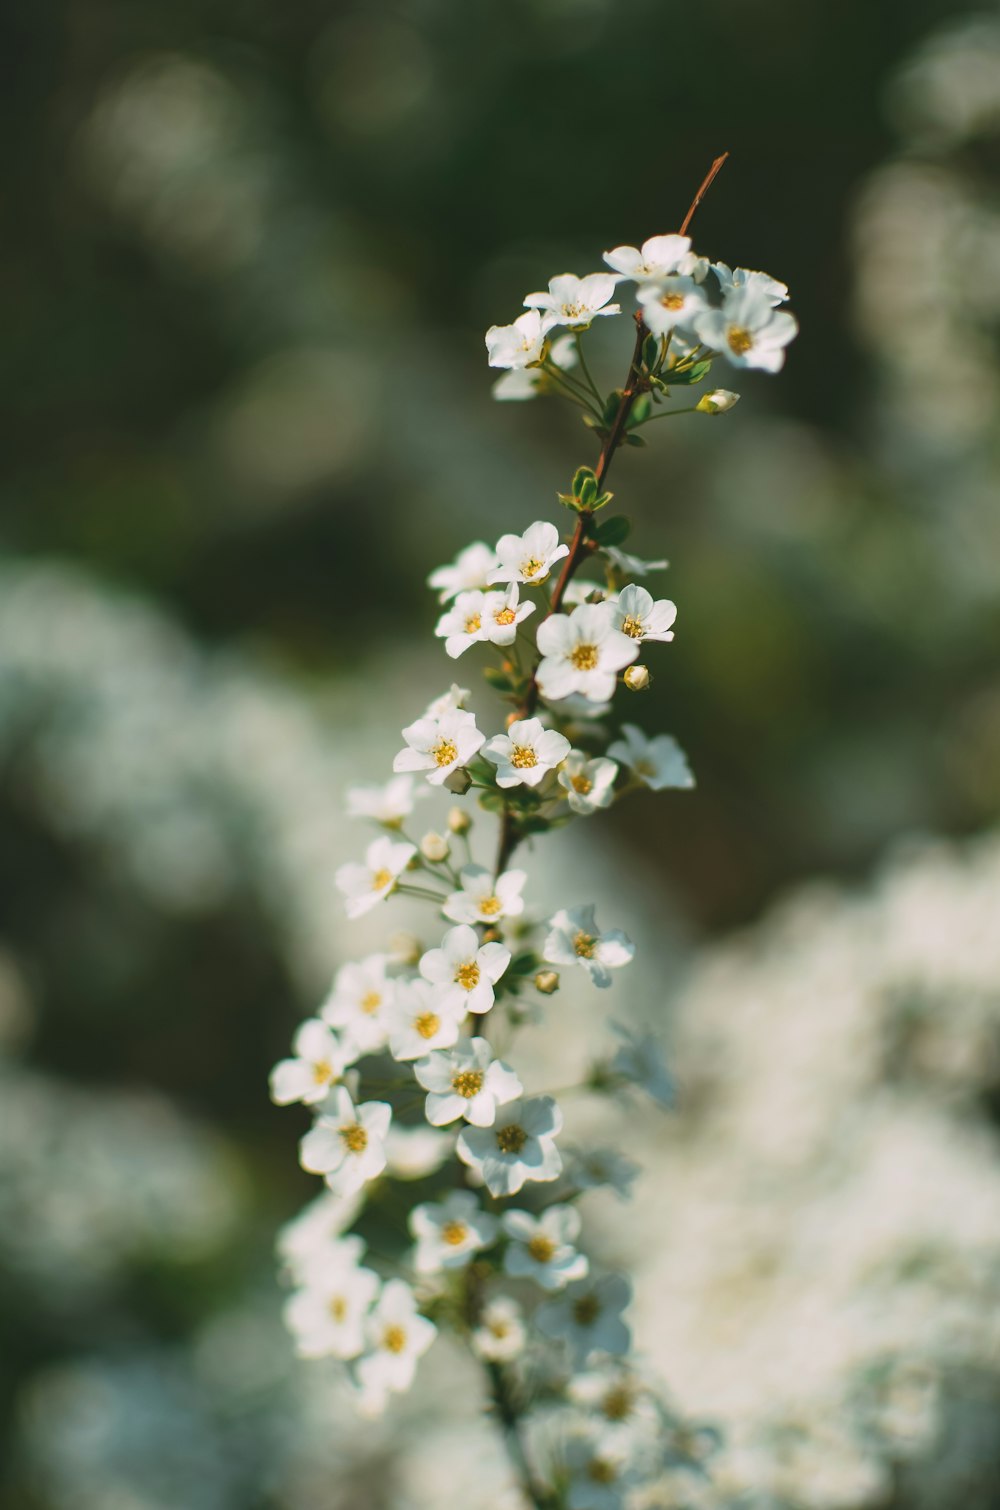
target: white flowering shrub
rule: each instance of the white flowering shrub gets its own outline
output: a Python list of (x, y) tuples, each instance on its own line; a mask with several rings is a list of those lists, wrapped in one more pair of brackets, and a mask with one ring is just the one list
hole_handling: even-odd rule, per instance
[[(628, 520), (607, 513), (609, 469), (621, 445), (643, 445), (646, 424), (681, 413), (721, 414), (737, 401), (725, 388), (675, 402), (709, 377), (714, 361), (776, 373), (797, 327), (778, 280), (698, 256), (685, 232), (718, 160), (678, 232), (605, 253), (608, 272), (555, 276), (511, 325), (490, 327), (485, 340), (500, 400), (558, 396), (579, 407), (601, 446), (595, 465), (579, 467), (561, 501), (573, 521), (566, 540), (553, 521), (467, 547), (428, 579), (443, 609), (435, 630), (449, 659), (485, 654), (484, 678), (508, 708), (483, 729), (457, 683), (405, 726), (389, 781), (352, 790), (348, 808), (384, 831), (335, 876), (349, 920), (358, 920), (398, 896), (419, 898), (435, 913), (431, 947), (406, 938), (339, 970), (317, 1016), (298, 1028), (291, 1055), (272, 1074), (273, 1099), (310, 1107), (315, 1121), (299, 1145), (302, 1166), (325, 1180), (327, 1191), (282, 1235), (282, 1254), (294, 1286), (285, 1314), (301, 1356), (342, 1359), (362, 1413), (380, 1414), (393, 1394), (407, 1391), (441, 1328), (457, 1333), (477, 1356), (526, 1501), (537, 1507), (598, 1510), (625, 1504), (672, 1467), (698, 1467), (712, 1445), (711, 1433), (679, 1429), (631, 1359), (629, 1278), (595, 1268), (582, 1241), (576, 1198), (596, 1184), (628, 1185), (633, 1167), (602, 1150), (570, 1154), (561, 1144), (565, 1116), (556, 1093), (528, 1093), (516, 1050), (519, 1029), (539, 1015), (565, 969), (579, 969), (600, 989), (634, 958), (634, 946), (621, 927), (603, 927), (585, 898), (539, 916), (527, 906), (528, 874), (513, 863), (525, 842), (606, 808), (638, 788), (684, 789), (694, 782), (678, 743), (617, 718), (616, 693), (638, 694), (651, 680), (641, 656), (672, 640), (677, 608), (636, 581), (666, 566), (625, 553)], [(582, 1089), (598, 1096), (636, 1089), (668, 1105), (672, 1088), (656, 1042), (619, 1030), (623, 1042), (596, 1063)], [(622, 315), (617, 296), (631, 285), (636, 295), (635, 342), (624, 386), (606, 394), (593, 377), (583, 346), (592, 322)], [(446, 833), (407, 831), (419, 796), (430, 787), (467, 799), (448, 813)], [(497, 820), (498, 834), (485, 854), (472, 806)], [(404, 1179), (393, 1141), (411, 1146)]]

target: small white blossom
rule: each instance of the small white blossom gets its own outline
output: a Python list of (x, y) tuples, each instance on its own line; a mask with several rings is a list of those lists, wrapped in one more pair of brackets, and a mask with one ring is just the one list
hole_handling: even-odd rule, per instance
[(457, 658), (467, 649), (485, 639), (483, 624), (483, 608), (486, 597), (486, 591), (476, 589), (460, 592), (451, 605), (440, 617), (434, 631), (436, 637), (445, 639), (445, 650), (450, 657)]
[(462, 1162), (478, 1172), (493, 1196), (515, 1195), (527, 1181), (548, 1181), (556, 1179), (562, 1171), (562, 1159), (554, 1140), (562, 1127), (562, 1114), (552, 1097), (541, 1096), (511, 1104), (498, 1111), (495, 1123), (488, 1128), (465, 1127), (457, 1140), (456, 1151)]
[(611, 804), (614, 797), (614, 782), (619, 768), (614, 761), (604, 757), (590, 758), (583, 752), (574, 749), (566, 758), (558, 774), (558, 781), (566, 791), (568, 804), (573, 811), (582, 815), (588, 815)]
[(603, 254), (603, 259), (618, 275), (617, 281), (631, 279), (640, 285), (689, 271), (692, 260), (690, 253), (691, 238), (677, 234), (664, 234), (649, 238), (638, 248), (631, 246), (619, 246)]
[(522, 892), (527, 880), (527, 873), (519, 869), (508, 870), (494, 879), (493, 872), (482, 866), (472, 864), (462, 868), (459, 874), (461, 890), (451, 893), (442, 905), (444, 916), (456, 923), (493, 925), (501, 919), (519, 916), (525, 910)]
[(603, 546), (603, 553), (617, 570), (623, 575), (629, 577), (642, 577), (667, 568), (669, 563), (666, 559), (646, 560), (626, 552), (617, 547)]
[(524, 300), (526, 308), (543, 311), (546, 329), (559, 325), (565, 325), (573, 329), (587, 328), (595, 317), (619, 314), (621, 306), (607, 302), (613, 297), (617, 280), (608, 274), (594, 273), (581, 278), (571, 274), (558, 275), (550, 279), (547, 291), (530, 294)]
[(446, 1009), (461, 1012), (484, 1013), (490, 1010), (495, 1000), (494, 986), (506, 970), (511, 958), (510, 951), (498, 942), (481, 943), (474, 928), (465, 923), (451, 929), (445, 934), (440, 947), (429, 950), (421, 958), (419, 967), (421, 975), (434, 989), (433, 999)]
[[(540, 366), (512, 368), (504, 372), (494, 382), (492, 392), (495, 399), (502, 401), (522, 401), (534, 398), (546, 382), (546, 374)], [(571, 334), (565, 334), (553, 340), (548, 351), (549, 359), (564, 372), (576, 366), (578, 361), (575, 339)]]
[(566, 609), (579, 606), (592, 598), (596, 602), (603, 601), (608, 595), (607, 588), (603, 583), (598, 584), (575, 577), (565, 587), (562, 598), (562, 607)]
[(622, 1024), (612, 1023), (612, 1029), (623, 1041), (610, 1066), (613, 1073), (620, 1076), (631, 1085), (643, 1090), (664, 1107), (673, 1106), (675, 1098), (675, 1086), (666, 1064), (659, 1040), (651, 1032), (635, 1033)]
[(374, 1415), (384, 1409), (389, 1394), (405, 1392), (412, 1384), (418, 1360), (432, 1344), (437, 1333), (434, 1323), (419, 1314), (413, 1292), (403, 1280), (393, 1279), (385, 1284), (378, 1302), (367, 1319), (366, 1328), (368, 1351), (356, 1366), (363, 1412)]
[(506, 1064), (494, 1058), (491, 1046), (485, 1038), (477, 1037), (457, 1043), (451, 1050), (432, 1053), (414, 1064), (414, 1074), (419, 1084), (429, 1092), (425, 1106), (427, 1120), (435, 1127), (444, 1126), (462, 1118), (476, 1126), (489, 1127), (495, 1122), (498, 1106), (511, 1102), (522, 1094), (523, 1087), (516, 1073)]
[(710, 308), (704, 291), (693, 279), (686, 277), (671, 277), (652, 285), (647, 285), (639, 289), (637, 297), (642, 310), (644, 322), (652, 334), (662, 337), (671, 333), (677, 327), (690, 327), (694, 317)]
[(792, 314), (774, 309), (767, 296), (755, 287), (736, 288), (724, 298), (722, 308), (708, 310), (695, 317), (694, 328), (700, 340), (707, 346), (719, 352), (734, 366), (776, 372), (784, 365), (786, 347), (798, 332), (798, 323)]
[(439, 719), (446, 713), (463, 710), (471, 694), (469, 689), (461, 687), (453, 682), (448, 690), (431, 701), (426, 708), (422, 716), (426, 718)]
[(635, 1433), (637, 1428), (651, 1435), (656, 1434), (662, 1422), (657, 1404), (649, 1389), (626, 1365), (607, 1365), (573, 1375), (566, 1389), (570, 1400), (593, 1416), (601, 1417), (604, 1434), (613, 1438), (626, 1437)]
[(471, 712), (456, 709), (418, 719), (401, 732), (407, 746), (396, 755), (393, 765), (395, 771), (421, 770), (427, 772), (427, 780), (433, 785), (441, 785), (452, 772), (466, 764), (481, 748), (485, 737), (477, 728), (475, 718)]
[(519, 586), (512, 582), (506, 589), (486, 593), (483, 607), (484, 638), (491, 643), (500, 646), (507, 646), (513, 644), (520, 624), (535, 611), (535, 605), (532, 601), (519, 602)]
[(336, 885), (345, 897), (345, 909), (350, 920), (358, 918), (387, 897), (394, 888), (400, 875), (417, 852), (414, 845), (404, 842), (394, 842), (385, 835), (373, 841), (366, 851), (364, 864), (348, 863), (339, 867), (335, 876)]
[(740, 268), (732, 269), (724, 262), (713, 262), (711, 266), (724, 295), (739, 288), (750, 288), (762, 294), (774, 308), (789, 298), (789, 290), (786, 284), (763, 272)]
[(386, 1164), (384, 1141), (391, 1119), (391, 1107), (385, 1102), (367, 1102), (356, 1106), (346, 1089), (339, 1087), (332, 1091), (314, 1126), (300, 1142), (300, 1158), (302, 1167), (311, 1173), (323, 1174), (330, 1189), (339, 1194), (346, 1194), (359, 1188), (382, 1172)]
[(630, 769), (651, 790), (661, 790), (669, 788), (690, 789), (695, 783), (685, 755), (676, 741), (670, 735), (662, 734), (649, 738), (636, 725), (624, 724), (621, 729), (625, 737), (614, 742), (609, 747), (608, 754)]
[(546, 1291), (554, 1291), (586, 1276), (590, 1265), (587, 1257), (573, 1246), (580, 1230), (580, 1216), (576, 1208), (567, 1204), (549, 1207), (540, 1217), (521, 1210), (508, 1210), (502, 1217), (503, 1231), (511, 1240), (504, 1257), (504, 1271), (513, 1278), (531, 1278)]
[(631, 1284), (623, 1274), (609, 1274), (575, 1283), (558, 1298), (543, 1303), (534, 1314), (535, 1326), (547, 1337), (567, 1341), (575, 1368), (582, 1366), (596, 1353), (604, 1352), (618, 1357), (628, 1352), (631, 1340), (629, 1329), (622, 1318), (622, 1313), (631, 1302)]
[[(309, 1286), (314, 1276), (323, 1276), (339, 1250), (341, 1237), (354, 1222), (363, 1202), (361, 1190), (342, 1196), (325, 1189), (321, 1194), (306, 1205), (300, 1213), (278, 1231), (276, 1246), (283, 1263), (296, 1283)], [(359, 1239), (353, 1238), (349, 1240), (358, 1243)]]
[(279, 1062), (272, 1071), (270, 1079), (271, 1098), (280, 1106), (297, 1101), (310, 1105), (323, 1100), (332, 1086), (340, 1082), (349, 1066), (355, 1062), (358, 1053), (351, 1044), (342, 1042), (323, 1021), (315, 1018), (307, 1020), (300, 1025), (293, 1040), (294, 1057)]
[(567, 1151), (568, 1162), (567, 1171), (568, 1179), (577, 1190), (600, 1188), (610, 1188), (622, 1199), (629, 1199), (633, 1195), (632, 1187), (641, 1170), (639, 1165), (613, 1148), (600, 1147), (584, 1149), (573, 1148)]
[(329, 1249), (327, 1266), (323, 1273), (315, 1273), (307, 1286), (290, 1296), (283, 1309), (284, 1322), (295, 1337), (297, 1355), (307, 1358), (331, 1356), (341, 1359), (355, 1358), (363, 1351), (365, 1338), (364, 1327), (365, 1318), (379, 1290), (379, 1281), (376, 1273), (358, 1264), (365, 1248), (361, 1238), (349, 1237)]
[(490, 327), (485, 338), (488, 354), (488, 363), (491, 367), (506, 369), (522, 369), (541, 360), (547, 332), (554, 322), (545, 318), (535, 309), (530, 309), (511, 324), (503, 326), (495, 325)]
[(558, 701), (578, 692), (594, 703), (607, 701), (614, 693), (617, 673), (638, 657), (639, 646), (615, 627), (610, 604), (583, 604), (570, 614), (552, 614), (539, 625), (536, 642), (542, 656), (537, 673), (538, 685), (545, 699)]
[(537, 786), (551, 770), (555, 769), (570, 752), (570, 742), (557, 731), (545, 729), (539, 719), (534, 717), (513, 722), (506, 733), (494, 736), (484, 745), (483, 755), (497, 767), (496, 781), (500, 788), (509, 788), (521, 784), (531, 787)]
[(397, 983), (387, 976), (388, 955), (376, 954), (360, 962), (347, 963), (337, 972), (330, 992), (319, 1011), (323, 1021), (343, 1032), (362, 1054), (375, 1052), (384, 1046), (388, 1037), (387, 1012), (394, 998)]
[(476, 1196), (468, 1191), (453, 1191), (440, 1203), (425, 1203), (413, 1208), (409, 1218), (409, 1229), (417, 1244), (414, 1259), (414, 1269), (419, 1274), (432, 1274), (444, 1269), (464, 1267), (475, 1253), (491, 1245), (496, 1240), (499, 1224), (497, 1218), (483, 1211)]
[(630, 1442), (620, 1434), (614, 1435), (604, 1430), (593, 1430), (575, 1436), (566, 1444), (565, 1459), (569, 1475), (566, 1500), (567, 1510), (624, 1510), (628, 1495), (639, 1480), (630, 1460)]
[(522, 535), (504, 534), (497, 543), (496, 552), (499, 564), (490, 575), (493, 582), (517, 582), (536, 586), (547, 579), (555, 562), (569, 555), (569, 547), (560, 541), (556, 525), (542, 521), (532, 524)]
[(411, 774), (395, 775), (384, 784), (360, 784), (349, 787), (345, 796), (348, 816), (370, 819), (389, 827), (398, 827), (404, 818), (412, 813), (416, 801), (429, 795), (426, 786), (417, 786)]
[(672, 628), (677, 616), (677, 606), (669, 599), (655, 600), (646, 588), (633, 584), (624, 588), (614, 601), (612, 607), (614, 624), (625, 634), (640, 643), (646, 640), (668, 642), (674, 638)]
[(482, 1309), (479, 1326), (473, 1331), (471, 1341), (473, 1349), (480, 1358), (490, 1362), (507, 1363), (518, 1357), (525, 1347), (527, 1336), (521, 1308), (515, 1300), (507, 1296), (500, 1295), (489, 1301)]
[(634, 956), (635, 946), (620, 929), (602, 933), (597, 929), (594, 906), (562, 910), (553, 916), (543, 949), (543, 959), (552, 964), (577, 964), (586, 970), (595, 986), (605, 988), (611, 985), (611, 970), (628, 964)]
[(435, 569), (428, 577), (428, 585), (439, 592), (439, 602), (445, 603), (464, 590), (481, 589), (488, 585), (489, 574), (497, 565), (495, 553), (485, 542), (478, 541), (471, 544), (461, 551), (452, 563)]
[(450, 1047), (458, 1040), (465, 1007), (444, 999), (439, 991), (424, 980), (398, 982), (395, 999), (388, 1015), (390, 1053), (398, 1061), (403, 1062), (418, 1059), (434, 1049)]

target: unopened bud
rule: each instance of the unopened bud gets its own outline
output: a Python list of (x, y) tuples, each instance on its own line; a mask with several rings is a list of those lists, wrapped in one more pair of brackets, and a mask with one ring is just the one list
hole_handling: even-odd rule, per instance
[(472, 820), (465, 810), (455, 805), (449, 811), (447, 818), (447, 825), (449, 830), (456, 835), (462, 835), (468, 832), (472, 825)]
[(447, 859), (450, 851), (447, 840), (441, 835), (431, 831), (424, 835), (419, 844), (420, 852), (426, 860), (432, 863), (439, 863)]
[(445, 789), (455, 795), (462, 796), (468, 792), (472, 784), (470, 775), (464, 767), (458, 767), (445, 778), (443, 784)]
[(710, 392), (703, 394), (696, 406), (697, 411), (712, 415), (724, 413), (733, 408), (739, 400), (740, 396), (738, 393), (723, 389), (717, 389)]
[(558, 972), (550, 969), (538, 971), (534, 979), (534, 985), (539, 992), (546, 995), (552, 994), (559, 989), (560, 979)]
[(643, 664), (637, 664), (627, 667), (623, 675), (624, 684), (631, 690), (636, 692), (646, 690), (651, 682), (651, 677), (647, 666)]
[(418, 964), (423, 952), (421, 941), (413, 934), (408, 932), (399, 932), (392, 935), (388, 942), (389, 955), (392, 962), (399, 965), (410, 966)]

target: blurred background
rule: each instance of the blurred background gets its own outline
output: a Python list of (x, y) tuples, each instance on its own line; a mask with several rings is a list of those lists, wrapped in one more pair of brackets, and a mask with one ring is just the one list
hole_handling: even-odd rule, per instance
[[(643, 1348), (680, 1403), (728, 1431), (715, 1504), (781, 1510), (982, 1510), (1000, 1505), (1000, 839), (1000, 9), (941, 0), (727, 0), (684, 10), (657, 0), (367, 0), (362, 4), (209, 0), (51, 0), (4, 13), (0, 567), (0, 1507), (9, 1510), (401, 1510), (446, 1502), (473, 1428), (459, 1420), (444, 1448), (428, 1450), (427, 1400), (359, 1438), (321, 1370), (294, 1365), (279, 1323), (272, 1234), (315, 1189), (294, 1163), (299, 1121), (268, 1104), (266, 1073), (352, 946), (331, 886), (334, 867), (365, 842), (341, 817), (346, 782), (388, 769), (399, 729), (449, 680), (423, 578), (467, 541), (543, 518), (593, 445), (568, 409), (493, 403), (482, 334), (557, 270), (595, 271), (604, 248), (674, 228), (716, 153), (733, 154), (694, 223), (698, 250), (787, 280), (803, 329), (781, 377), (740, 380), (743, 402), (726, 420), (689, 422), (618, 458), (612, 480), (640, 555), (669, 555), (680, 630), (637, 717), (681, 738), (699, 778), (692, 798), (638, 800), (587, 836), (611, 879), (640, 876), (638, 930), (671, 946), (649, 964), (637, 1015), (671, 1022), (682, 1091), (679, 1113), (644, 1130), (657, 1201), (639, 1202), (629, 1232), (595, 1208), (594, 1240), (649, 1274)], [(608, 320), (593, 341), (609, 388), (625, 375), (624, 329)]]

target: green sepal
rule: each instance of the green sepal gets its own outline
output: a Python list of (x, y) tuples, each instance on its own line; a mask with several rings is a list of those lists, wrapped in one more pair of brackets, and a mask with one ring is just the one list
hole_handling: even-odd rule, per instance
[(643, 447), (647, 445), (646, 439), (640, 435), (630, 432), (623, 435), (623, 443), (635, 447)]
[(702, 381), (710, 371), (712, 363), (709, 359), (697, 363), (689, 369), (673, 369), (668, 372), (670, 386), (692, 386)]
[(618, 546), (628, 538), (631, 528), (631, 523), (628, 517), (624, 515), (616, 515), (608, 518), (595, 528), (592, 534), (601, 546)]
[(634, 401), (628, 420), (628, 428), (640, 425), (648, 418), (652, 407), (652, 401), (648, 394), (643, 393)]

